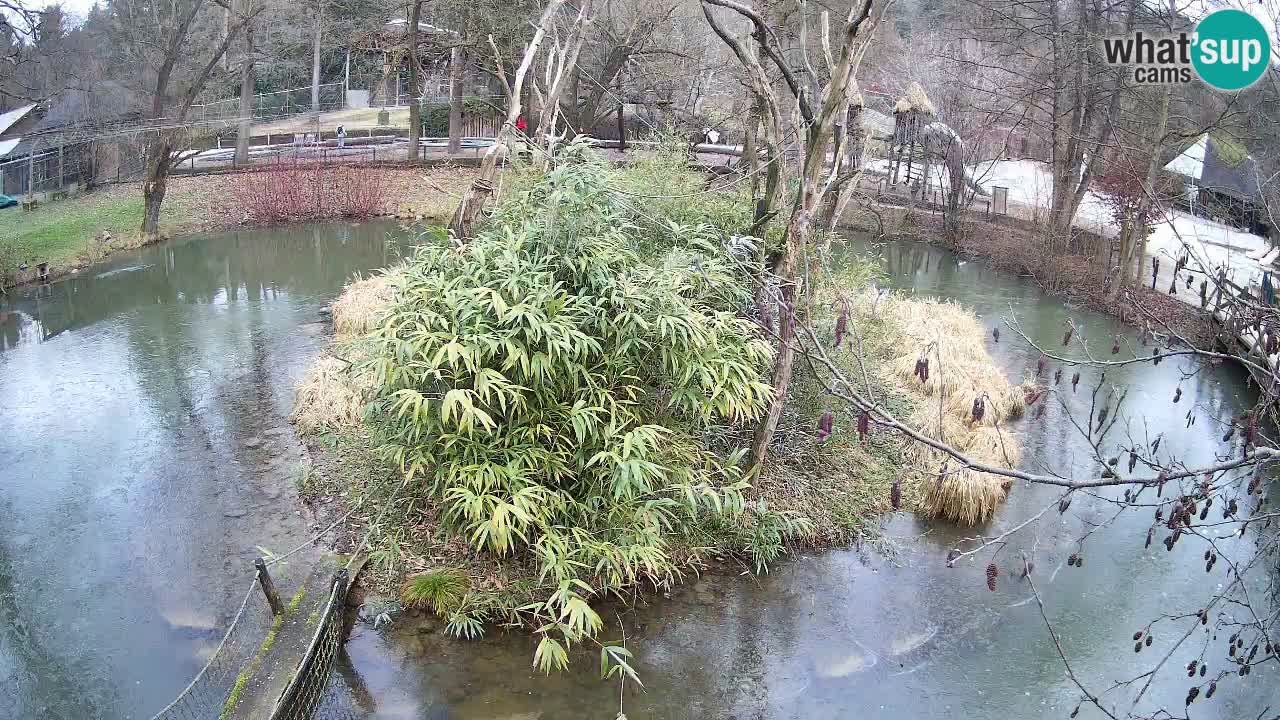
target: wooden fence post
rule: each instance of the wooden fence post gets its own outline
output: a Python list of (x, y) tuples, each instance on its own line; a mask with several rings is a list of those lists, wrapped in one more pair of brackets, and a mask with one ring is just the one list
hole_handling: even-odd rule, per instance
[(264, 559), (260, 557), (255, 560), (254, 564), (257, 571), (258, 581), (271, 608), (273, 615), (281, 615), (285, 609), (270, 577)]

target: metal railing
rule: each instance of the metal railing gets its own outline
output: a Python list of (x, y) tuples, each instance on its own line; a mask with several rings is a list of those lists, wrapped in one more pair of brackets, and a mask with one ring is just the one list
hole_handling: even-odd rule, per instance
[[(274, 118), (316, 111), (312, 103), (311, 85), (266, 93), (255, 93), (252, 113), (254, 119)], [(240, 97), (234, 97), (208, 103), (193, 105), (190, 112), (190, 118), (197, 121), (238, 120), (240, 109)], [(344, 83), (337, 82), (319, 85), (319, 111), (327, 112), (344, 108), (346, 100)]]

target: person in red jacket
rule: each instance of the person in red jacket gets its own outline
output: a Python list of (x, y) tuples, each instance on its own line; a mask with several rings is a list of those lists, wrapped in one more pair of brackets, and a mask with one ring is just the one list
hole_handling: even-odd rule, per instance
[(515, 126), (517, 130), (523, 133), (527, 130), (527, 122), (522, 114), (518, 116)]

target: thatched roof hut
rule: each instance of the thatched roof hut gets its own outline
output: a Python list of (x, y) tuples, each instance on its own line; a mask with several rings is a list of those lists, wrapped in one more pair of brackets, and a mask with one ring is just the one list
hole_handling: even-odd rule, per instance
[(894, 108), (895, 115), (905, 113), (917, 114), (931, 119), (936, 116), (936, 109), (919, 83), (912, 81), (907, 87), (904, 96), (898, 99)]

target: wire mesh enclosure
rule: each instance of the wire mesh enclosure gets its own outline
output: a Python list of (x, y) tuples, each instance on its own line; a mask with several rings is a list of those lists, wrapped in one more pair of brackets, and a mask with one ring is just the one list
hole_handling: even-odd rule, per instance
[(338, 699), (329, 693), (330, 679), (343, 644), (343, 618), (349, 578), (346, 569), (335, 573), (328, 602), (322, 612), (314, 635), (305, 655), (299, 663), (289, 684), (283, 692), (270, 716), (270, 720), (338, 720), (342, 715), (322, 714), (323, 710), (341, 710), (326, 703), (329, 698)]
[[(252, 117), (256, 120), (271, 119), (318, 110), (312, 103), (312, 87), (306, 86), (265, 93), (255, 93), (253, 102)], [(236, 97), (192, 106), (190, 116), (195, 121), (235, 120), (239, 117), (240, 99)], [(319, 111), (326, 112), (342, 109), (345, 105), (345, 91), (343, 83), (335, 82), (319, 85)]]
[(0, 193), (14, 196), (38, 193), (49, 193), (84, 184), (91, 178), (93, 167), (93, 149), (89, 143), (78, 143), (72, 145), (35, 149), (23, 156), (0, 162)]

